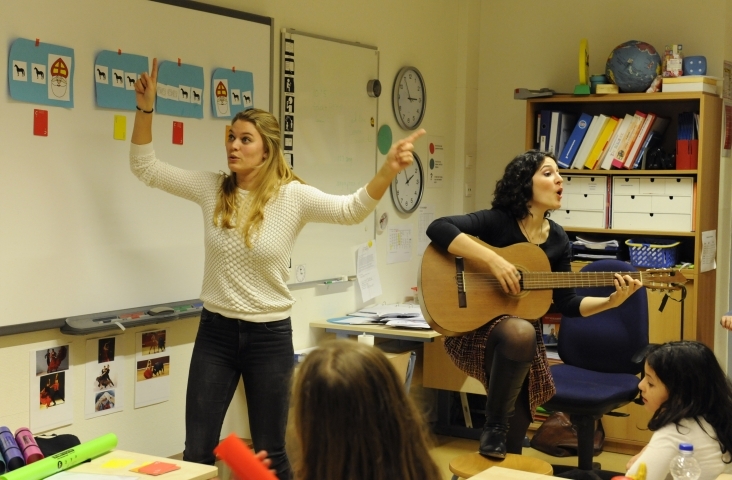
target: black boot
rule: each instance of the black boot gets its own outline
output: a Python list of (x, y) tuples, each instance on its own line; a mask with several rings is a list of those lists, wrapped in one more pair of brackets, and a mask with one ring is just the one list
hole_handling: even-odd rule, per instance
[(493, 458), (504, 459), (506, 455), (506, 442), (509, 425), (509, 418), (514, 415), (516, 401), (529, 370), (531, 362), (521, 362), (512, 360), (495, 351), (490, 374), (486, 406), (486, 421), (480, 439), (480, 446), (479, 453), (484, 456)]

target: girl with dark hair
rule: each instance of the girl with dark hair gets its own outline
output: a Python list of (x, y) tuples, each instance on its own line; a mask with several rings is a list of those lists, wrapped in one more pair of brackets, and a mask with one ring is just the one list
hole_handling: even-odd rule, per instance
[[(519, 294), (521, 277), (518, 268), (494, 251), (472, 240), (473, 236), (494, 247), (505, 247), (518, 243), (529, 242), (539, 246), (548, 257), (553, 272), (570, 272), (570, 242), (562, 227), (550, 220), (548, 213), (561, 207), (563, 181), (554, 158), (549, 154), (533, 150), (517, 156), (508, 164), (502, 177), (497, 183), (491, 209), (437, 219), (428, 227), (427, 234), (434, 243), (454, 255), (475, 261), (496, 278), (506, 293)], [(486, 421), (480, 439), (480, 454), (495, 458), (505, 458), (506, 453), (522, 453), (522, 443), (536, 407), (547, 401), (555, 392), (546, 357), (539, 322), (505, 315), (486, 319), (486, 325), (463, 336), (445, 338), (445, 349), (455, 364), (462, 370), (483, 383), (487, 390)], [(620, 305), (641, 286), (640, 281), (616, 274), (615, 291), (607, 298), (577, 296), (573, 288), (554, 288), (553, 304), (562, 314), (575, 317), (591, 315)]]
[(732, 385), (720, 366), (713, 352), (704, 344), (694, 341), (676, 341), (657, 346), (646, 356), (645, 375), (639, 385), (645, 408), (653, 415), (647, 426), (654, 433), (646, 447), (628, 462), (628, 475), (634, 475), (641, 463), (645, 463), (647, 468), (647, 480), (671, 480), (669, 469), (670, 460), (677, 454), (680, 443), (691, 443), (694, 448), (694, 456), (699, 463), (702, 473), (698, 480), (712, 480), (722, 473), (732, 473), (730, 450), (732, 446)]
[(215, 460), (213, 450), (218, 443), (224, 418), (241, 377), (244, 381), (252, 440), (257, 450), (267, 450), (280, 480), (290, 479), (291, 471), (285, 448), (285, 430), (288, 412), (290, 379), (294, 365), (291, 314), (294, 299), (287, 286), (292, 248), (300, 231), (309, 222), (333, 223), (350, 225), (360, 223), (371, 213), (397, 174), (413, 162), (413, 142), (426, 132), (420, 130), (391, 146), (383, 165), (367, 185), (350, 195), (329, 195), (303, 183), (291, 170), (283, 157), (279, 123), (271, 113), (256, 108), (239, 112), (233, 119), (224, 145), (229, 174), (184, 170), (165, 163), (156, 158), (152, 143), (152, 123), (157, 83), (157, 60), (153, 59), (151, 74), (143, 73), (135, 84), (137, 108), (131, 141), (130, 168), (145, 184), (197, 203), (202, 209), (204, 221), (205, 259), (201, 298), (204, 307), (192, 353), (186, 397), (186, 434), (184, 461), (213, 464)]
[(327, 343), (308, 354), (298, 370), (293, 391), (294, 409), (293, 416), (299, 461), (295, 469), (295, 480), (439, 480), (443, 477), (429, 454), (426, 426), (421, 415), (406, 393), (404, 384), (399, 378), (393, 366), (380, 350), (347, 340), (338, 340)]

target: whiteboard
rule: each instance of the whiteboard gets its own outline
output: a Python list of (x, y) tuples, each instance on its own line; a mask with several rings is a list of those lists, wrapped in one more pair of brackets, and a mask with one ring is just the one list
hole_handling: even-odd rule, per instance
[[(123, 8), (112, 0), (76, 0), (70, 3), (53, 0), (3, 0), (0, 31), (6, 45), (0, 51), (0, 65), (8, 66), (9, 45), (19, 37), (74, 48), (74, 108), (66, 108), (21, 102), (8, 97), (8, 73), (0, 76), (0, 226), (0, 333), (14, 333), (11, 327), (79, 315), (199, 298), (204, 257), (202, 217), (198, 205), (144, 185), (129, 170), (128, 151), (134, 116), (130, 111), (100, 108), (95, 105), (94, 64), (98, 51), (111, 50), (174, 61), (203, 67), (206, 89), (212, 71), (221, 67), (253, 72), (255, 87), (254, 107), (272, 110), (273, 19), (178, 0), (176, 4), (198, 9), (141, 0), (126, 0)], [(183, 168), (215, 171), (226, 170), (224, 131), (227, 120), (212, 118), (210, 101), (205, 98), (203, 119), (155, 115), (153, 129), (156, 152), (161, 159)], [(48, 110), (48, 137), (33, 135), (35, 108)], [(126, 116), (126, 141), (113, 139), (114, 115)], [(172, 145), (172, 121), (184, 123), (184, 145)]]
[[(379, 78), (379, 51), (374, 47), (284, 29), (282, 36), (281, 120), (285, 155), (296, 173), (307, 183), (327, 193), (343, 195), (349, 194), (366, 185), (376, 172), (377, 149), (378, 99), (367, 95), (367, 81)], [(290, 284), (324, 280), (356, 274), (356, 250), (359, 245), (374, 239), (374, 213), (363, 222), (350, 226), (310, 223), (303, 229), (293, 249)]]

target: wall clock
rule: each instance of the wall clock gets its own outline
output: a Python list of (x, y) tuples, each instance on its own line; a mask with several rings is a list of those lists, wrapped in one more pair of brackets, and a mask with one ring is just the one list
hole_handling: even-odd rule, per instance
[(396, 119), (399, 125), (403, 128), (409, 130), (416, 129), (421, 123), (424, 117), (426, 105), (426, 90), (424, 80), (418, 69), (414, 67), (408, 66), (400, 69), (396, 76), (393, 89), (393, 108)]
[(417, 209), (423, 196), (424, 188), (424, 173), (421, 161), (417, 154), (413, 153), (414, 159), (413, 163), (398, 174), (392, 182), (390, 186), (392, 199), (397, 210), (403, 213), (411, 213)]

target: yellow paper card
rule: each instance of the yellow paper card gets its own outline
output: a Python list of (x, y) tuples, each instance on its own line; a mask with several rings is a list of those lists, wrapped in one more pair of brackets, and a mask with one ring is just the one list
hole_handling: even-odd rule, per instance
[(122, 115), (114, 115), (114, 131), (113, 138), (117, 140), (126, 140), (126, 116)]
[(123, 468), (135, 461), (131, 459), (111, 459), (102, 465), (102, 468), (116, 469)]

